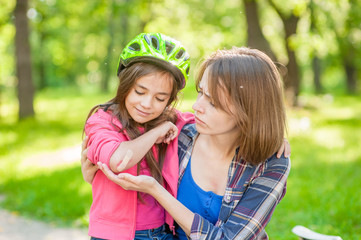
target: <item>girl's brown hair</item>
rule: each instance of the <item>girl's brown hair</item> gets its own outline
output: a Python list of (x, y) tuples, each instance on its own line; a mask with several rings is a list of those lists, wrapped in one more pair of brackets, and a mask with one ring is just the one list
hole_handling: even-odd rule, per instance
[[(207, 74), (209, 92), (214, 102), (215, 106), (231, 114), (236, 118), (239, 131), (237, 140), (234, 144), (234, 147), (239, 147), (238, 156), (255, 165), (263, 162), (277, 151), (280, 147), (284, 139), (286, 120), (285, 109), (283, 95), (283, 84), (277, 68), (270, 58), (261, 51), (244, 47), (239, 48), (234, 47), (229, 50), (218, 50), (208, 57), (201, 65), (196, 81), (198, 86), (204, 74)], [(233, 107), (232, 111), (224, 100), (226, 95), (227, 100)]]
[[(177, 94), (179, 91), (177, 81), (179, 80), (179, 76), (175, 76), (155, 61), (155, 64), (145, 63), (147, 62), (137, 61), (120, 72), (119, 76), (119, 84), (116, 96), (105, 104), (98, 105), (92, 108), (89, 113), (87, 119), (91, 116), (94, 111), (100, 108), (106, 111), (111, 111), (113, 116), (119, 120), (123, 127), (118, 131), (124, 133), (126, 132), (130, 139), (134, 139), (140, 136), (142, 134), (139, 130), (140, 125), (131, 118), (125, 106), (125, 100), (127, 96), (132, 89), (138, 79), (149, 74), (157, 73), (167, 77), (171, 81), (173, 82), (173, 88), (168, 102), (167, 107), (161, 115), (155, 119), (152, 120), (141, 125), (146, 132), (162, 123), (162, 122), (169, 121), (175, 123), (177, 119), (177, 115), (172, 107), (167, 108), (171, 103), (175, 103), (177, 99)], [(163, 182), (162, 171), (167, 145), (165, 144), (156, 144), (156, 148), (158, 153), (158, 162), (156, 159), (151, 148), (145, 155), (146, 162), (152, 175), (157, 181), (161, 183)], [(137, 166), (138, 175), (140, 171), (140, 161)]]

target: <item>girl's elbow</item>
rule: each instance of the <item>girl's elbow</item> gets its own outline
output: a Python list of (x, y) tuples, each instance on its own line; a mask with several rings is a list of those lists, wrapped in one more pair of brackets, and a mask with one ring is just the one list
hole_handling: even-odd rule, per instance
[(118, 173), (117, 168), (118, 163), (112, 158), (110, 158), (109, 165), (110, 170), (115, 173)]

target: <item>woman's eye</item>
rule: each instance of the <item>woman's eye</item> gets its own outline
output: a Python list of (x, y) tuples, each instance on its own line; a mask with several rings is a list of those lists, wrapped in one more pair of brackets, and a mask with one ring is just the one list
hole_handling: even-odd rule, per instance
[(141, 95), (145, 94), (143, 93), (145, 92), (140, 92), (136, 90), (134, 90), (136, 94)]
[[(197, 90), (198, 93), (197, 98), (201, 97), (203, 95), (203, 91), (201, 90)], [(215, 105), (213, 101), (211, 100), (209, 99), (211, 98), (206, 97), (210, 100), (208, 100), (209, 104), (213, 107), (215, 107)]]

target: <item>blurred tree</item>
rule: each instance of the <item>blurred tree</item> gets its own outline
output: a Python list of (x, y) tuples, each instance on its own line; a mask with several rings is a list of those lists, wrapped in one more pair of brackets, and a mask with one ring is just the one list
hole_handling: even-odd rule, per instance
[(18, 81), (18, 89), (19, 111), (19, 117), (20, 119), (34, 115), (33, 101), (34, 89), (32, 80), (31, 51), (29, 41), (29, 31), (27, 14), (28, 6), (28, 0), (17, 0), (14, 12), (15, 18), (15, 24), (16, 32), (15, 37), (16, 69)]
[[(361, 29), (360, 31), (361, 23), (361, 15), (360, 17), (361, 6), (360, 1), (354, 0), (349, 0), (348, 4), (344, 8), (346, 17), (342, 28), (338, 25), (335, 32), (339, 46), (339, 53), (341, 57), (346, 77), (346, 84), (348, 93), (356, 93), (358, 89), (357, 78), (358, 72), (360, 68), (357, 63), (361, 62), (359, 59), (361, 56), (361, 49), (360, 45), (361, 39)], [(339, 19), (334, 19), (334, 23), (339, 22)], [(342, 6), (340, 9), (342, 10)]]
[(301, 76), (300, 78), (299, 68), (294, 47), (291, 43), (291, 39), (295, 36), (297, 29), (297, 25), (300, 18), (299, 12), (292, 8), (288, 9), (284, 9), (284, 7), (280, 7), (272, 0), (267, 0), (268, 2), (278, 14), (282, 21), (284, 26), (286, 50), (287, 50), (288, 62), (286, 66), (289, 71), (284, 79), (285, 85), (285, 92), (288, 102), (294, 106), (298, 105), (298, 97), (300, 90)]
[[(321, 79), (321, 61), (318, 55), (317, 48), (313, 47), (312, 56), (312, 62), (313, 76), (315, 91), (317, 93), (321, 93), (323, 88), (322, 86)], [(319, 32), (316, 23), (316, 18), (315, 14), (316, 8), (317, 7), (314, 1), (315, 0), (310, 0), (309, 4), (310, 14), (310, 31), (312, 35), (315, 34), (319, 34)]]
[[(112, 51), (114, 43), (114, 41), (115, 21), (116, 17), (114, 13), (116, 9), (115, 0), (112, 0), (110, 6), (108, 22), (109, 22), (108, 30), (109, 34), (109, 41), (107, 49), (107, 53), (105, 59), (105, 68), (103, 76), (101, 82), (101, 91), (104, 92), (108, 92), (108, 88), (110, 75), (111, 69), (110, 64), (109, 64), (112, 58)], [(126, 14), (124, 14), (125, 16), (125, 22), (127, 19)]]
[(257, 0), (243, 0), (247, 22), (247, 46), (254, 48), (256, 48), (265, 52), (273, 61), (277, 61), (277, 59), (262, 31), (261, 25), (259, 19)]

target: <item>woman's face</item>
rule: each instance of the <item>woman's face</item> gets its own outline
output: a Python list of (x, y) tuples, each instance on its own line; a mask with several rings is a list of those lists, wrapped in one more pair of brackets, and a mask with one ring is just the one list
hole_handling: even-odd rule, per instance
[[(227, 112), (223, 110), (219, 107), (215, 107), (213, 104), (212, 96), (210, 96), (208, 88), (208, 81), (207, 77), (208, 73), (207, 68), (200, 82), (199, 87), (199, 91), (196, 102), (193, 106), (193, 110), (195, 110), (195, 114), (196, 126), (198, 132), (203, 134), (212, 135), (226, 134), (230, 133), (234, 134), (234, 131), (236, 127), (236, 122), (235, 118), (232, 114)], [(220, 95), (225, 97), (221, 100), (228, 106), (231, 111), (234, 111), (234, 108), (228, 99), (230, 98), (225, 92)]]
[(173, 82), (171, 78), (166, 74), (157, 73), (153, 73), (144, 76), (136, 80), (134, 86), (132, 87), (125, 100), (125, 106), (128, 112), (132, 119), (138, 123), (142, 124), (150, 121), (160, 116), (166, 107), (172, 92)]

